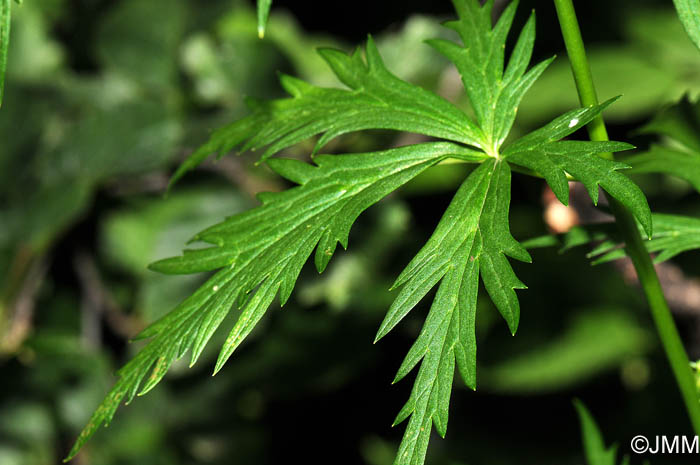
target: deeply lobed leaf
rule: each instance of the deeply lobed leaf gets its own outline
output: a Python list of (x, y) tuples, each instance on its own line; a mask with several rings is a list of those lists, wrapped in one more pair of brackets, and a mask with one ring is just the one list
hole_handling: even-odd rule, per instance
[(290, 158), (270, 160), (269, 164), (279, 174), (300, 185), (284, 192), (261, 194), (261, 206), (230, 218), (198, 234), (193, 240), (209, 243), (210, 247), (186, 250), (184, 255), (154, 263), (150, 268), (166, 273), (187, 273), (218, 270), (202, 287), (167, 315), (141, 333), (139, 337), (152, 339), (133, 359), (118, 372), (119, 379), (80, 435), (69, 455), (69, 460), (102, 423), (109, 423), (122, 400), (130, 402), (137, 393), (144, 394), (154, 387), (163, 377), (173, 362), (191, 350), (191, 364), (195, 363), (210, 338), (234, 305), (240, 308), (241, 312), (222, 349), (216, 364), (215, 372), (219, 370), (264, 314), (279, 291), (282, 305), (288, 299), (303, 265), (316, 247), (315, 263), (320, 273), (326, 267), (339, 241), (346, 248), (350, 227), (361, 212), (427, 168), (451, 156), (475, 162), (483, 156), (459, 145), (444, 142), (413, 145), (380, 152), (340, 156), (322, 155), (315, 157), (316, 167)]
[(489, 153), (496, 154), (510, 131), (517, 112), (517, 108), (525, 93), (551, 62), (553, 58), (543, 61), (527, 72), (534, 44), (535, 32), (535, 19), (534, 12), (524, 27), (514, 48), (507, 67), (504, 72), (504, 55), (506, 39), (511, 26), (518, 2), (510, 2), (495, 26), (491, 27), (493, 0), (488, 1), (481, 7), (477, 1), (454, 0), (454, 4), (460, 20), (447, 22), (446, 26), (457, 31), (464, 45), (462, 46), (446, 40), (432, 40), (427, 42), (455, 63), (459, 71), (478, 123), (484, 134), (484, 139), (481, 146)]
[[(446, 41), (432, 41), (432, 45), (453, 60), (461, 74), (476, 117), (476, 123), (455, 106), (434, 94), (397, 78), (386, 69), (370, 37), (363, 58), (360, 49), (350, 55), (329, 48), (319, 51), (346, 89), (320, 88), (283, 74), (280, 81), (292, 98), (251, 103), (252, 114), (219, 130), (176, 171), (173, 182), (213, 153), (263, 149), (262, 157), (277, 173), (300, 185), (285, 192), (260, 195), (262, 205), (205, 230), (193, 239), (210, 245), (188, 250), (182, 256), (156, 262), (151, 268), (166, 273), (189, 273), (218, 270), (198, 291), (139, 336), (152, 339), (140, 353), (119, 372), (120, 379), (93, 416), (71, 452), (71, 458), (102, 422), (109, 422), (121, 401), (154, 388), (173, 362), (190, 350), (193, 364), (234, 304), (242, 310), (220, 353), (214, 371), (218, 371), (267, 310), (279, 292), (282, 305), (289, 297), (302, 267), (315, 249), (315, 267), (323, 272), (339, 242), (346, 248), (350, 227), (362, 211), (427, 168), (449, 157), (480, 164), (464, 181), (428, 242), (398, 277), (393, 287), (401, 288), (377, 334), (378, 340), (393, 328), (438, 284), (438, 290), (423, 328), (398, 371), (395, 382), (420, 365), (412, 393), (394, 423), (410, 418), (396, 460), (396, 464), (423, 464), (432, 424), (443, 437), (446, 431), (449, 401), (455, 366), (468, 386), (476, 387), (475, 317), (479, 278), (513, 334), (518, 327), (520, 311), (515, 289), (526, 288), (515, 275), (506, 256), (530, 262), (529, 253), (509, 234), (510, 163), (517, 163), (543, 175), (564, 203), (568, 199), (567, 172), (580, 179), (596, 201), (599, 184), (633, 210), (642, 223), (651, 228), (646, 201), (633, 183), (616, 171), (626, 166), (597, 158), (598, 152), (629, 149), (629, 144), (561, 141), (600, 113), (610, 103), (572, 111), (501, 149), (511, 128), (522, 96), (551, 60), (544, 61), (528, 71), (534, 40), (534, 15), (526, 22), (504, 71), (504, 46), (517, 4), (512, 2), (495, 26), (491, 25), (492, 0), (481, 6), (477, 0), (453, 0), (460, 19), (447, 24), (462, 37), (463, 46)], [(275, 153), (307, 138), (320, 135), (314, 153), (338, 134), (372, 128), (408, 131), (451, 141), (420, 144), (374, 153), (315, 157), (316, 167), (296, 160), (270, 159)]]
[(643, 226), (648, 237), (652, 236), (652, 224), (651, 213), (645, 196), (636, 184), (617, 170), (629, 168), (626, 164), (602, 158), (596, 155), (603, 152), (614, 152), (632, 149), (632, 145), (620, 142), (562, 141), (561, 138), (572, 133), (589, 122), (616, 99), (612, 99), (602, 104), (570, 111), (559, 117), (543, 127), (519, 139), (507, 147), (503, 154), (506, 160), (531, 169), (544, 177), (557, 197), (564, 205), (568, 204), (569, 187), (567, 173), (572, 175), (584, 185), (594, 203), (598, 204), (598, 188), (601, 187), (627, 207)]
[(527, 262), (531, 261), (528, 252), (509, 234), (508, 215), (510, 199), (510, 169), (507, 163), (491, 158), (473, 171), (458, 191), (430, 239), (399, 276), (393, 287), (403, 287), (387, 314), (377, 334), (377, 340), (385, 335), (409, 313), (412, 308), (440, 281), (439, 287), (428, 316), (421, 332), (398, 371), (395, 382), (404, 377), (420, 362), (420, 368), (410, 398), (397, 417), (395, 424), (411, 417), (398, 453), (396, 463), (423, 463), (432, 423), (443, 437), (446, 431), (449, 401), (454, 368), (456, 364), (467, 386), (476, 388), (476, 348), (475, 325), (476, 302), (480, 275), (489, 294), (514, 334), (519, 323), (519, 305), (514, 290), (526, 288), (515, 275), (505, 255)]

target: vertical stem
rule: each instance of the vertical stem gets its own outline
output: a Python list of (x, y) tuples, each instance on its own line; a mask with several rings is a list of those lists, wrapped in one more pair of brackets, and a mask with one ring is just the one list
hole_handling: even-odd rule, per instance
[(7, 61), (7, 57), (9, 49), (10, 24), (11, 8), (11, 0), (0, 0), (0, 106), (2, 105), (4, 90), (4, 84)]
[[(700, 436), (700, 405), (694, 379), (686, 353), (671, 314), (654, 267), (634, 219), (624, 206), (609, 196), (609, 203), (619, 229), (624, 239), (627, 254), (631, 259), (648, 302), (659, 336), (675, 377), (695, 432)], [(597, 96), (572, 0), (554, 0), (567, 51), (569, 57), (581, 104), (585, 106), (598, 104)], [(603, 118), (599, 116), (589, 124), (588, 129), (591, 140), (598, 141), (607, 141), (608, 137)], [(600, 154), (612, 160), (613, 154)]]

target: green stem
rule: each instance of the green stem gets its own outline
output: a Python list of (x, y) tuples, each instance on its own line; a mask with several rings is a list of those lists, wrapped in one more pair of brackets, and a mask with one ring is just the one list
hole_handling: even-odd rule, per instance
[[(700, 435), (700, 405), (694, 379), (685, 350), (675, 325), (654, 267), (634, 219), (627, 209), (613, 198), (609, 196), (609, 203), (625, 243), (627, 254), (631, 259), (648, 302), (660, 338), (678, 385), (695, 433)], [(585, 106), (598, 104), (597, 96), (572, 0), (554, 0), (567, 51), (569, 57), (581, 104)], [(608, 136), (603, 119), (601, 115), (588, 125), (590, 139), (596, 141), (608, 141)], [(613, 154), (601, 154), (607, 158), (613, 159)]]
[(11, 0), (0, 0), (0, 106), (2, 105), (4, 90), (4, 84), (7, 62), (7, 57), (9, 49), (10, 22), (11, 12)]

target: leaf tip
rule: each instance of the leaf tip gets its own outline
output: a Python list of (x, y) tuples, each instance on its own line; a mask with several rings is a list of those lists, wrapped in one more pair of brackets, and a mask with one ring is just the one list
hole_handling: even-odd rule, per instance
[(389, 330), (383, 325), (382, 325), (375, 336), (373, 343), (374, 344), (375, 344), (387, 334)]
[(509, 320), (508, 325), (508, 327), (510, 332), (513, 337), (516, 335), (518, 329), (519, 323), (518, 319), (517, 319), (511, 323)]

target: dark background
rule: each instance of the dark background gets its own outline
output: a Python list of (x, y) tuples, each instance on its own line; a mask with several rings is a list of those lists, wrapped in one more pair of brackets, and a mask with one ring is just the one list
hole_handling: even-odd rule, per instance
[[(186, 177), (166, 201), (161, 194), (177, 163), (205, 140), (209, 131), (245, 114), (243, 96), (281, 97), (275, 73), (280, 70), (326, 86), (334, 82), (312, 49), (330, 44), (349, 51), (372, 33), (389, 67), (402, 77), (468, 104), (448, 64), (419, 41), (443, 33), (434, 25), (454, 15), (448, 1), (274, 2), (266, 40), (257, 40), (252, 4), (237, 1), (27, 0), (14, 13), (6, 98), (0, 113), (0, 260), (3, 329), (0, 362), (0, 464), (35, 465), (58, 463), (113, 381), (113, 373), (136, 352), (127, 340), (194, 290), (204, 277), (162, 277), (144, 269), (148, 262), (178, 253), (187, 239), (204, 227), (256, 204), (254, 193), (287, 187), (248, 154), (207, 165)], [(154, 391), (119, 410), (111, 427), (99, 431), (74, 462), (80, 464), (191, 464), (277, 463), (391, 464), (405, 426), (389, 427), (410, 393), (414, 374), (394, 386), (390, 382), (420, 328), (429, 306), (424, 301), (393, 333), (374, 346), (372, 340), (393, 295), (386, 289), (431, 233), (468, 168), (450, 165), (435, 168), (364, 214), (353, 228), (348, 252), (339, 252), (321, 277), (308, 265), (284, 310), (276, 305), (217, 377), (208, 376), (230, 321), (226, 322), (194, 369), (178, 364)], [(471, 393), (456, 379), (446, 439), (432, 438), (427, 464), (585, 464), (573, 398), (582, 398), (598, 421), (607, 443), (618, 442), (624, 454), (632, 436), (690, 434), (690, 427), (642, 297), (624, 263), (591, 267), (584, 247), (562, 254), (551, 248), (533, 251), (534, 264), (512, 263), (517, 274), (530, 289), (518, 292), (522, 311), (519, 333), (513, 338), (484, 292), (478, 306), (479, 389)], [(700, 88), (700, 55), (685, 36), (668, 1), (578, 1), (580, 19), (602, 98), (625, 94), (607, 115), (611, 137), (645, 148), (656, 138), (634, 133), (662, 107)], [(515, 133), (528, 130), (577, 105), (552, 3), (522, 0), (514, 27), (520, 29), (533, 7), (537, 10), (536, 60), (560, 56), (521, 107)], [(514, 175), (510, 230), (520, 240), (546, 233), (544, 185), (540, 180)], [(635, 177), (648, 194), (653, 211), (698, 212), (697, 192), (672, 178)], [(405, 142), (409, 136), (378, 131), (342, 137), (326, 149), (338, 153), (375, 149)], [(700, 357), (699, 302), (682, 302), (673, 309), (692, 359)], [(698, 286), (698, 254), (692, 251), (669, 264), (691, 290)], [(697, 463), (694, 457), (654, 456), (652, 464)], [(301, 144), (286, 154), (306, 158), (310, 146)], [(578, 212), (585, 217), (585, 193)]]

